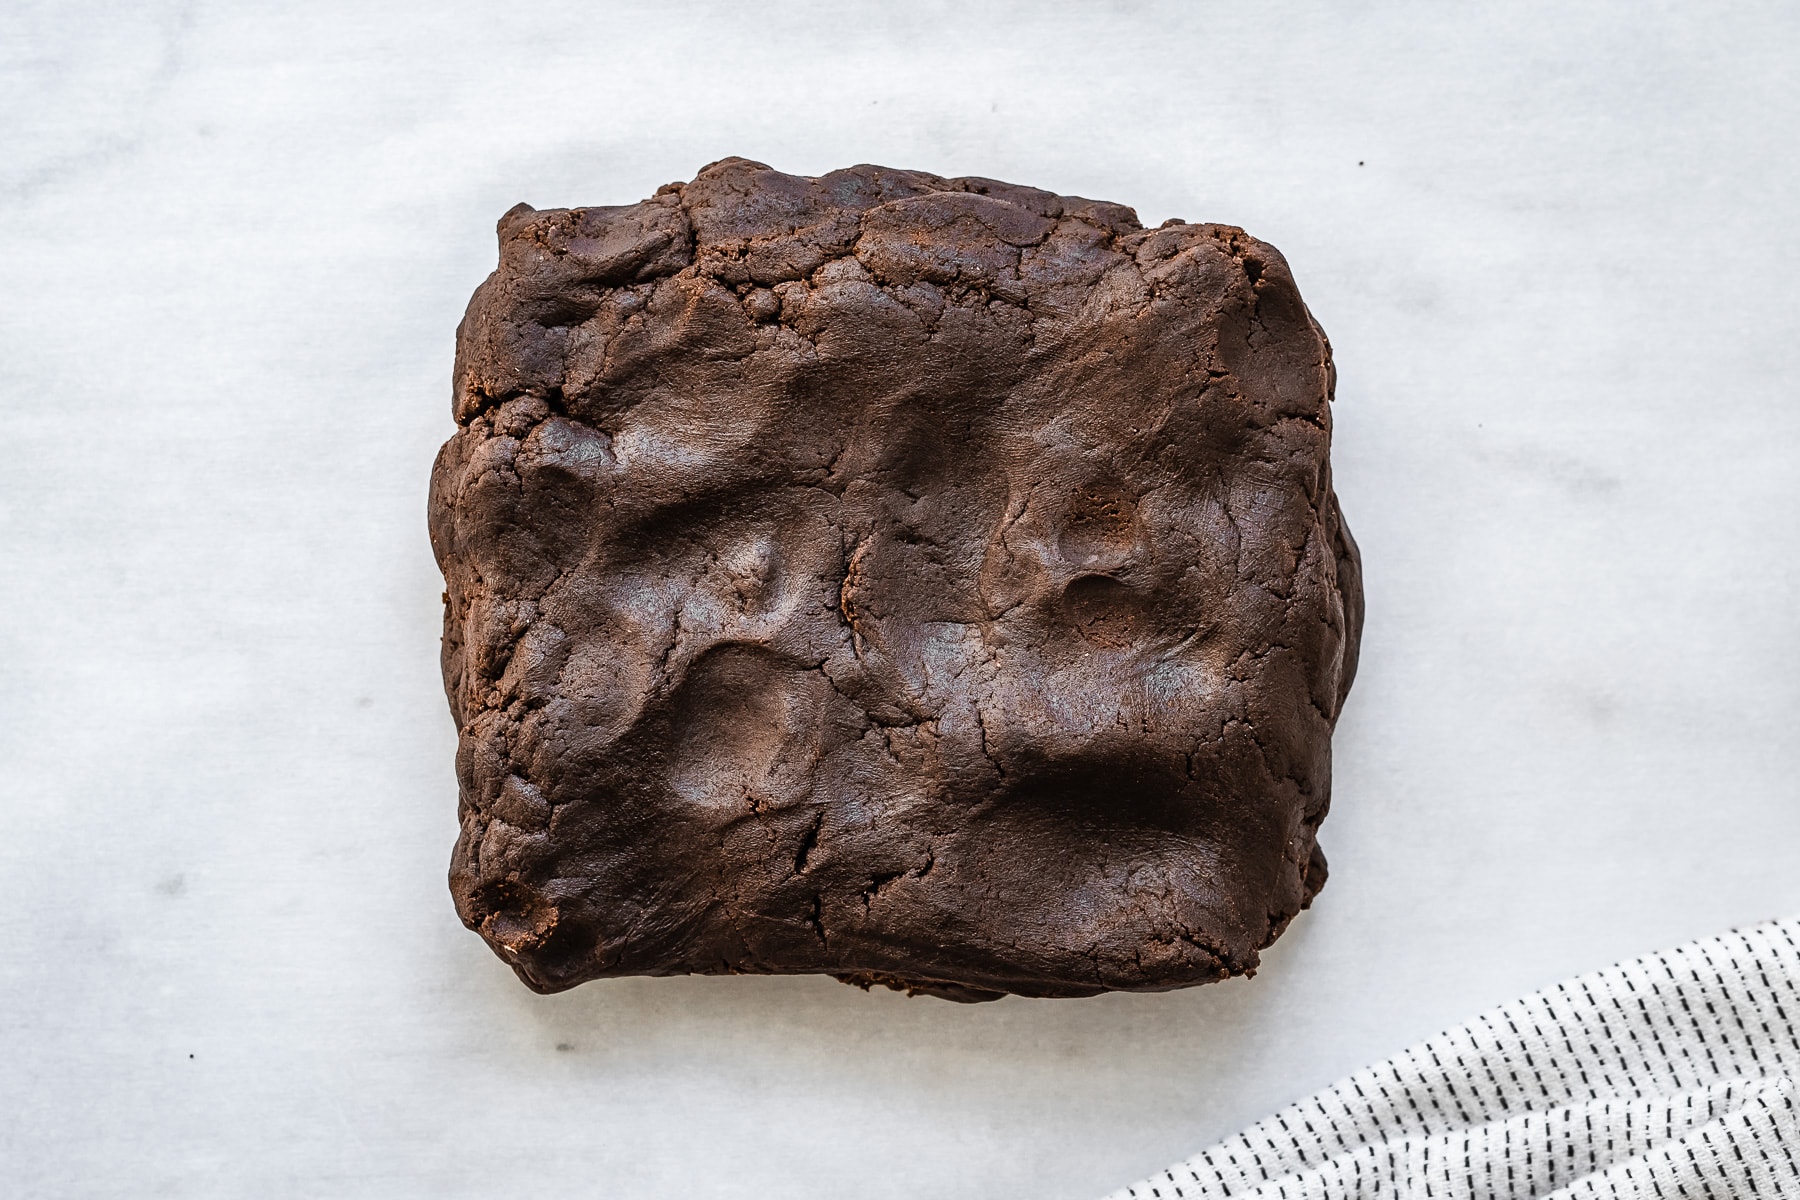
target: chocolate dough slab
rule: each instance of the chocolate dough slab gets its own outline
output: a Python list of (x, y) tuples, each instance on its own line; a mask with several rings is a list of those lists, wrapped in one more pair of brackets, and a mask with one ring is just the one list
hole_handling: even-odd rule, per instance
[(1130, 209), (997, 182), (863, 166), (805, 179), (729, 158), (635, 206), (509, 212), (499, 221), (500, 267), (475, 293), (458, 333), (453, 436), (437, 457), (430, 499), (431, 541), (448, 586), (441, 665), (458, 730), (461, 831), (449, 876), (458, 912), (532, 988), (552, 992), (598, 976), (822, 972), (964, 1000), (1168, 989), (1246, 973), (1326, 879), (1315, 835), (1329, 803), (1331, 732), (1354, 672), (1362, 609), (1357, 552), (1338, 510), (1328, 466), (1332, 357), (1277, 251), (1233, 227), (1176, 223), (1145, 231)]

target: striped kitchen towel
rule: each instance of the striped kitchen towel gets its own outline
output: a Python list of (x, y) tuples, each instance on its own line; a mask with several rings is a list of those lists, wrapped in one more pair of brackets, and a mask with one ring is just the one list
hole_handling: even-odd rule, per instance
[(1559, 1200), (1595, 1197), (1800, 1197), (1800, 919), (1786, 919), (1683, 946), (1590, 974), (1496, 1008), (1304, 1100), (1199, 1155), (1111, 1196), (1111, 1200), (1229, 1197), (1256, 1200), (1341, 1200), (1406, 1197)]

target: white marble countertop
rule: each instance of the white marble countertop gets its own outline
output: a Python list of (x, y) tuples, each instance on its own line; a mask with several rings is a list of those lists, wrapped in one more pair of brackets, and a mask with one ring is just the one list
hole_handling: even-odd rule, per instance
[[(1768, 3), (1697, 7), (1168, 4), (464, 5), (9, 4), (0, 16), (0, 562), (0, 890), (8, 920), (0, 962), (0, 1157), (11, 1196), (1086, 1197), (1107, 1191), (1491, 1003), (1620, 957), (1800, 908), (1800, 627), (1797, 614), (1800, 319), (1800, 10)], [(803, 979), (628, 980), (535, 997), (455, 919), (443, 879), (454, 830), (453, 733), (436, 672), (440, 588), (423, 529), (426, 473), (448, 418), (452, 329), (494, 257), (493, 222), (511, 204), (626, 203), (733, 152), (808, 174), (860, 161), (1003, 178), (1133, 204), (1150, 224), (1172, 215), (1240, 224), (1282, 248), (1337, 351), (1337, 486), (1366, 558), (1369, 616), (1361, 676), (1339, 733), (1329, 888), (1248, 980), (1174, 994), (964, 1007)]]

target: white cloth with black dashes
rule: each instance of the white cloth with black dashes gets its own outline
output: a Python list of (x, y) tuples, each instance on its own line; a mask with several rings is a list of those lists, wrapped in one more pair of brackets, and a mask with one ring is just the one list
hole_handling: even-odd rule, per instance
[(1496, 1200), (1664, 1197), (1800, 1197), (1800, 917), (1735, 931), (1585, 975), (1499, 1007), (1349, 1078), (1154, 1177), (1114, 1193), (1108, 1200), (1164, 1200), (1227, 1197), (1245, 1200), (1370, 1200), (1401, 1197)]

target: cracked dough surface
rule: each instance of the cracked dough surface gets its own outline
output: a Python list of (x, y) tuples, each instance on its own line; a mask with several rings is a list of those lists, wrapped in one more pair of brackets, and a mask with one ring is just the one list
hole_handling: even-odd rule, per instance
[(1173, 223), (1145, 231), (1128, 208), (996, 182), (861, 166), (809, 179), (729, 158), (635, 206), (509, 212), (499, 221), (500, 266), (476, 292), (458, 332), (453, 435), (433, 468), (429, 528), (447, 586), (442, 670), (459, 733), (460, 831), (449, 876), (459, 915), (537, 990), (630, 974), (818, 972), (965, 1000), (1167, 989), (1245, 973), (1325, 881), (1316, 833), (1330, 802), (1330, 734), (1354, 674), (1362, 607), (1357, 554), (1330, 487), (1331, 352), (1275, 249), (1230, 226)]

